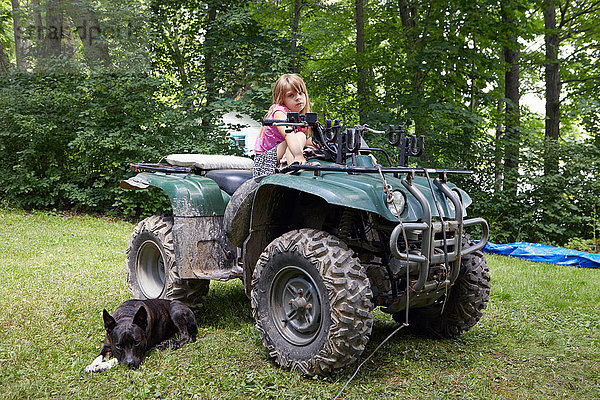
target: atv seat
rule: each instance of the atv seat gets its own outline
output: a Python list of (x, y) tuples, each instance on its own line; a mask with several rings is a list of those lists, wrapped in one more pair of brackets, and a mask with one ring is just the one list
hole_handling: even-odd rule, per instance
[(168, 164), (181, 167), (193, 167), (199, 170), (234, 169), (252, 170), (254, 164), (252, 159), (245, 157), (226, 155), (187, 154), (172, 154), (164, 157)]
[(208, 171), (205, 176), (215, 181), (220, 188), (231, 196), (236, 191), (239, 186), (251, 178), (252, 178), (253, 174), (251, 170), (227, 169), (217, 169)]

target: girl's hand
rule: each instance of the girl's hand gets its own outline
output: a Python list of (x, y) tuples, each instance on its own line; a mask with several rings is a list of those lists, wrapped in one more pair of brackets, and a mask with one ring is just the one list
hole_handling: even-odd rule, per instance
[(313, 157), (316, 155), (315, 148), (311, 146), (308, 146), (303, 149), (303, 154), (305, 158)]
[(299, 165), (306, 164), (307, 162), (303, 155), (302, 156), (296, 157), (294, 159), (290, 165)]

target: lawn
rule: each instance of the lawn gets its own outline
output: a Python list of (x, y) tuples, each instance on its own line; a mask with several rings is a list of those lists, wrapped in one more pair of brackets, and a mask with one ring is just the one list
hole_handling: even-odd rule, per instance
[[(85, 374), (84, 369), (98, 353), (103, 340), (102, 309), (112, 310), (129, 297), (125, 281), (124, 255), (133, 223), (89, 216), (37, 213), (0, 209), (0, 399), (43, 398), (73, 399), (90, 398), (243, 399), (247, 398), (300, 399), (332, 399), (353, 373), (356, 365), (328, 379), (304, 379), (299, 373), (283, 371), (268, 360), (253, 324), (249, 302), (245, 296), (241, 282), (212, 283), (205, 307), (198, 319), (199, 333), (198, 341), (174, 351), (152, 351), (137, 371), (119, 367), (100, 374)], [(364, 366), (340, 397), (346, 399), (556, 399), (600, 399), (600, 270), (582, 269), (521, 261), (498, 256), (487, 256), (493, 285), (491, 299), (483, 318), (472, 330), (456, 340), (430, 340), (401, 331), (381, 348)], [(398, 326), (389, 316), (377, 311), (373, 333), (363, 359)]]

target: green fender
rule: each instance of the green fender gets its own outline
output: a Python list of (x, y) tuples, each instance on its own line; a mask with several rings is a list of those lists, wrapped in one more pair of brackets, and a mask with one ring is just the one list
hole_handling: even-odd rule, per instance
[(301, 192), (305, 192), (319, 197), (331, 204), (379, 214), (390, 220), (397, 220), (387, 208), (382, 180), (377, 176), (364, 174), (360, 175), (349, 175), (345, 173), (329, 172), (323, 172), (318, 176), (304, 172), (297, 176), (278, 174), (265, 177), (261, 182), (258, 191), (265, 186), (270, 185), (289, 188)]
[(330, 204), (362, 210), (393, 217), (387, 208), (385, 202), (385, 197), (381, 180), (377, 181), (366, 175), (355, 175), (351, 177), (355, 178), (353, 182), (349, 182), (345, 179), (350, 175), (345, 174), (324, 172), (319, 177), (309, 173), (302, 173), (296, 176), (284, 174), (271, 175), (263, 178), (257, 191), (268, 185), (284, 187), (301, 192), (305, 192), (320, 197)]
[(219, 216), (224, 215), (225, 208), (229, 200), (229, 195), (222, 191), (213, 180), (198, 175), (170, 173), (169, 174), (157, 172), (150, 173), (146, 172), (142, 172), (131, 178), (120, 182), (120, 187), (124, 189), (135, 190), (142, 190), (151, 187), (156, 187), (161, 189), (166, 192), (170, 199), (173, 211), (173, 215), (180, 217)]
[[(269, 185), (283, 187), (317, 196), (321, 198), (330, 204), (376, 213), (389, 220), (394, 222), (398, 220), (388, 209), (382, 180), (379, 174), (358, 174), (354, 175), (337, 172), (323, 172), (318, 176), (311, 172), (303, 172), (298, 175), (279, 174), (268, 176), (262, 179), (258, 190)], [(385, 174), (386, 183), (394, 190), (399, 190), (405, 194), (407, 205), (402, 215), (402, 219), (406, 221), (419, 221), (424, 214), (420, 204), (401, 183), (401, 179), (396, 178), (391, 174)], [(414, 177), (413, 186), (422, 193), (430, 205), (432, 216), (439, 216), (431, 190), (425, 178), (421, 177)], [(448, 208), (446, 200), (436, 187), (434, 192), (443, 212), (444, 217), (454, 218), (454, 212)], [(461, 195), (470, 202), (468, 195), (461, 190)]]

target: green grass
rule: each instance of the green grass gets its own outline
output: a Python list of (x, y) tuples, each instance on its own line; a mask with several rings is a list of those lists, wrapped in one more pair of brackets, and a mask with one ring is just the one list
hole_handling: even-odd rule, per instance
[[(88, 216), (62, 216), (0, 209), (0, 399), (43, 398), (73, 399), (94, 398), (242, 399), (247, 398), (302, 399), (326, 399), (334, 397), (354, 371), (356, 365), (329, 379), (305, 379), (295, 372), (283, 371), (268, 360), (253, 324), (249, 302), (245, 296), (241, 282), (213, 283), (199, 322), (198, 341), (175, 351), (152, 351), (137, 371), (119, 367), (100, 374), (86, 374), (83, 369), (97, 355), (103, 339), (102, 308), (111, 311), (129, 297), (125, 282), (124, 255), (133, 224)], [(600, 270), (574, 268), (527, 262), (496, 256), (488, 256), (492, 280), (492, 297), (483, 318), (472, 330), (456, 340), (429, 340), (401, 331), (366, 363), (340, 398), (348, 399), (550, 399), (557, 398), (600, 399)], [(363, 359), (398, 325), (378, 310), (372, 336)]]

